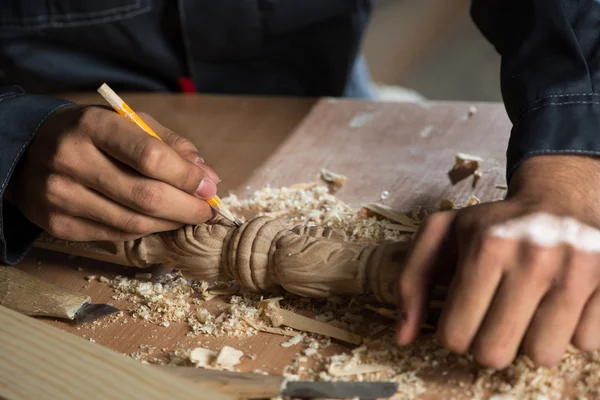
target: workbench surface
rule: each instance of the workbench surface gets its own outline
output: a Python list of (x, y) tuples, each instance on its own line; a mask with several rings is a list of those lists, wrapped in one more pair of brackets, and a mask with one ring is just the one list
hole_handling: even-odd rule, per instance
[[(501, 104), (439, 103), (418, 104), (406, 103), (385, 103), (332, 99), (303, 99), (123, 93), (122, 97), (137, 111), (147, 112), (178, 133), (193, 140), (208, 164), (214, 168), (223, 180), (218, 189), (221, 198), (231, 191), (241, 197), (267, 184), (276, 187), (314, 181), (322, 167), (348, 176), (348, 182), (335, 196), (354, 206), (367, 202), (379, 202), (382, 191), (389, 191), (389, 196), (383, 203), (401, 211), (418, 205), (435, 210), (441, 199), (452, 198), (461, 203), (474, 194), (485, 202), (502, 198), (506, 191), (496, 186), (505, 184), (505, 152), (511, 125)], [(279, 347), (288, 338), (264, 333), (248, 338), (216, 338), (208, 336), (186, 337), (189, 327), (184, 323), (172, 323), (168, 328), (136, 320), (127, 315), (117, 322), (103, 322), (76, 327), (67, 323), (49, 320), (48, 323), (123, 353), (163, 357), (168, 351), (202, 346), (217, 349), (226, 344), (258, 356), (255, 360), (245, 359), (239, 367), (243, 372), (258, 369), (280, 375), (284, 366), (290, 363), (297, 349)], [(135, 270), (34, 249), (19, 267), (44, 279), (90, 296), (95, 303), (109, 302), (126, 311), (127, 302), (112, 299), (114, 292), (104, 283), (83, 279), (89, 275), (132, 274)], [(470, 178), (452, 186), (447, 175), (457, 151), (483, 157), (483, 175), (475, 189)], [(446, 383), (446, 375), (428, 376), (432, 388), (423, 398), (461, 397), (458, 392), (470, 398), (468, 386)], [(83, 103), (103, 103), (99, 95), (70, 95), (73, 100)], [(468, 384), (474, 381), (473, 370), (458, 371), (455, 367), (452, 375)], [(468, 113), (471, 106), (476, 106), (477, 113)]]

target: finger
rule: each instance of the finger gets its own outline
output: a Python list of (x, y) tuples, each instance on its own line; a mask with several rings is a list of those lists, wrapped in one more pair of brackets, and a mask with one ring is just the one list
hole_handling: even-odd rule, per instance
[(138, 114), (161, 138), (166, 143), (176, 151), (181, 156), (204, 170), (207, 175), (216, 183), (220, 183), (220, 179), (213, 169), (212, 169), (206, 165), (197, 148), (190, 140), (178, 135), (158, 122), (155, 118), (148, 114), (142, 112)]
[(203, 198), (212, 198), (216, 193), (216, 185), (206, 174), (204, 170), (191, 163), (183, 158), (167, 144), (149, 135), (128, 121), (114, 113), (107, 115), (114, 115), (109, 123), (105, 113), (105, 120), (101, 122), (105, 128), (91, 130), (89, 134), (90, 138), (95, 145), (110, 156), (131, 167), (147, 177), (153, 178), (189, 193), (194, 193)]
[(141, 176), (126, 166), (113, 162), (99, 152), (95, 153), (91, 152), (88, 157), (90, 161), (80, 166), (77, 179), (84, 185), (93, 189), (116, 202), (143, 214), (164, 220), (188, 224), (197, 224), (205, 222), (213, 217), (213, 212), (207, 202), (167, 184), (162, 182)]
[(595, 275), (598, 267), (593, 255), (574, 251), (566, 262), (562, 275), (558, 278), (538, 308), (529, 328), (523, 346), (525, 352), (536, 364), (550, 367), (558, 363), (572, 338), (586, 303), (597, 287), (597, 280), (589, 278)]
[(459, 258), (456, 274), (451, 284), (448, 296), (438, 324), (438, 337), (441, 344), (450, 351), (461, 354), (468, 351), (490, 305), (500, 281), (507, 262), (512, 261), (513, 255), (517, 250), (517, 246), (514, 242), (487, 235), (480, 235), (471, 240), (472, 244), (463, 244)]
[(586, 304), (573, 337), (573, 344), (580, 349), (587, 352), (591, 352), (600, 349), (600, 288), (597, 288)]
[(95, 192), (68, 178), (57, 177), (58, 182), (50, 185), (48, 195), (49, 204), (59, 213), (95, 221), (124, 232), (139, 235), (145, 235), (156, 232), (169, 231), (179, 228), (182, 224), (145, 215), (123, 206)]
[(124, 232), (95, 221), (89, 220), (82, 218), (70, 216), (62, 214), (49, 214), (44, 225), (41, 226), (50, 234), (55, 237), (66, 240), (83, 241), (119, 241), (134, 240), (142, 235)]
[(562, 247), (550, 248), (535, 246), (525, 243), (522, 253), (515, 261), (517, 265), (505, 273), (493, 301), (482, 325), (473, 343), (472, 352), (476, 360), (482, 365), (497, 369), (502, 369), (508, 366), (515, 357), (529, 325), (541, 300), (548, 291), (564, 257), (564, 251)]
[(432, 275), (438, 256), (442, 249), (452, 222), (455, 216), (455, 212), (439, 212), (432, 215), (424, 221), (415, 240), (405, 266), (399, 277), (399, 311), (400, 319), (396, 332), (396, 342), (400, 345), (406, 345), (415, 339), (425, 318), (428, 293), (432, 279)]

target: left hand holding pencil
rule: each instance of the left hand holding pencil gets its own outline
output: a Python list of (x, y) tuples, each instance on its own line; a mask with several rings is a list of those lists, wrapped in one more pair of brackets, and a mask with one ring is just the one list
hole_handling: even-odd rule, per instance
[(27, 218), (54, 236), (64, 239), (81, 241), (100, 240), (120, 241), (132, 239), (156, 232), (175, 229), (185, 224), (199, 224), (211, 219), (214, 213), (205, 200), (214, 197), (219, 177), (203, 161), (194, 145), (161, 125), (149, 115), (140, 115), (164, 141), (157, 140), (109, 108), (97, 106), (75, 106), (60, 109), (42, 125), (25, 153), (21, 164), (10, 180), (6, 198), (17, 206)]

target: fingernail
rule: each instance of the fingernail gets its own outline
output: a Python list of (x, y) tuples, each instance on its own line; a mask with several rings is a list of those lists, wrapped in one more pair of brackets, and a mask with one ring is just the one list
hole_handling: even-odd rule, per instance
[(196, 191), (197, 196), (203, 199), (209, 199), (215, 196), (217, 191), (216, 183), (209, 178), (205, 176), (200, 183)]
[(199, 153), (195, 152), (193, 154), (193, 161), (196, 165), (200, 166), (200, 164), (204, 164), (204, 160), (200, 155)]
[(203, 158), (198, 154), (196, 158), (194, 159), (194, 163), (205, 171), (211, 180), (215, 183), (219, 183), (222, 181), (221, 180), (218, 176), (211, 168), (206, 165)]

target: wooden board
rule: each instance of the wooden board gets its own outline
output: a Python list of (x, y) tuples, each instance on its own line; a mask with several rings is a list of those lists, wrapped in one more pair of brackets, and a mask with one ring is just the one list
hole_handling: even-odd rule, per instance
[[(467, 120), (469, 103), (410, 104), (392, 103), (384, 104), (349, 100), (325, 99), (320, 100), (151, 94), (121, 95), (136, 110), (149, 112), (166, 125), (195, 141), (207, 161), (222, 177), (219, 194), (224, 197), (230, 189), (242, 196), (268, 183), (277, 186), (315, 180), (321, 167), (346, 175), (349, 181), (336, 195), (354, 206), (379, 200), (382, 190), (391, 193), (385, 204), (401, 209), (418, 205), (437, 208), (440, 199), (448, 197), (463, 201), (473, 194), (485, 200), (501, 198), (505, 192), (494, 187), (504, 182), (505, 150), (511, 125), (501, 104), (478, 104), (478, 113)], [(142, 354), (146, 358), (163, 358), (171, 350), (198, 347), (218, 349), (225, 344), (243, 350), (247, 356), (256, 355), (255, 361), (244, 356), (238, 369), (249, 372), (258, 369), (274, 374), (281, 374), (283, 367), (290, 363), (298, 349), (278, 346), (289, 338), (264, 333), (248, 338), (217, 338), (209, 336), (189, 337), (187, 324), (173, 323), (167, 328), (126, 317), (114, 322), (110, 319), (79, 327), (51, 320), (45, 322), (126, 354)], [(114, 292), (105, 284), (83, 279), (87, 275), (134, 274), (132, 270), (39, 250), (35, 250), (21, 264), (21, 268), (54, 283), (90, 296), (95, 303), (107, 302), (127, 311), (127, 301), (113, 299)], [(474, 190), (469, 179), (453, 187), (446, 174), (453, 165), (456, 152), (478, 155), (485, 159), (482, 167), (484, 175)], [(448, 377), (434, 374), (426, 378), (440, 389), (426, 394), (424, 398), (440, 398), (462, 389), (446, 383)], [(96, 95), (72, 96), (76, 100), (102, 102)], [(471, 371), (459, 371), (454, 374), (468, 382)], [(326, 349), (331, 355), (344, 348), (339, 344)], [(211, 305), (215, 308), (220, 300), (215, 299)]]
[(183, 400), (196, 399), (227, 400), (232, 398), (199, 383), (194, 383), (148, 366), (143, 365), (106, 348), (69, 334), (34, 319), (0, 306), (0, 398), (15, 399), (59, 399), (63, 400), (76, 399), (179, 399)]

